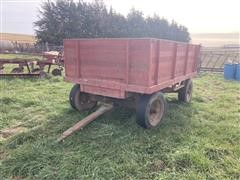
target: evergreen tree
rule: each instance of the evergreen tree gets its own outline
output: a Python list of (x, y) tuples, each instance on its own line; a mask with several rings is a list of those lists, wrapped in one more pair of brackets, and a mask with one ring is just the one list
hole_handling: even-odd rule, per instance
[(147, 25), (142, 12), (134, 9), (133, 8), (127, 16), (127, 23), (128, 37), (147, 37)]
[(167, 39), (188, 42), (190, 39), (189, 33), (186, 27), (179, 25), (173, 20), (170, 24), (165, 18), (161, 18), (157, 15), (145, 18), (142, 12), (134, 9), (132, 9), (126, 17), (116, 12), (111, 8), (108, 10), (105, 4), (101, 0), (97, 0), (91, 3), (84, 2), (80, 0), (78, 2), (71, 0), (60, 0), (52, 1), (48, 0), (48, 1), (43, 2), (41, 10), (39, 12), (39, 20), (35, 22), (36, 30), (36, 34), (39, 42), (46, 42), (58, 45), (62, 44), (64, 38), (101, 38), (140, 37), (147, 37)]

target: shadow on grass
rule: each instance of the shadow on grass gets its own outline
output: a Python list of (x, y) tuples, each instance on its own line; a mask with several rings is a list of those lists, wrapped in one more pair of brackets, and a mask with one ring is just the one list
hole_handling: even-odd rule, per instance
[(49, 121), (40, 126), (29, 131), (15, 136), (4, 143), (4, 147), (11, 152), (11, 155), (2, 161), (0, 168), (4, 177), (12, 177), (19, 176), (23, 178), (37, 177), (41, 177), (45, 176), (49, 179), (58, 179), (59, 177), (68, 178), (90, 177), (92, 178), (97, 177), (108, 178), (139, 177), (151, 178), (155, 177), (154, 172), (158, 169), (155, 164), (159, 164), (161, 172), (174, 166), (174, 161), (169, 158), (171, 153), (177, 149), (183, 143), (189, 132), (191, 126), (192, 106), (179, 103), (175, 101), (170, 101), (168, 111), (160, 127), (151, 130), (142, 128), (135, 123), (135, 111), (123, 108), (119, 108), (103, 115), (83, 129), (69, 137), (61, 144), (57, 144), (55, 141), (60, 134), (68, 128), (87, 115), (87, 112), (81, 114), (69, 108), (64, 108), (60, 110), (58, 114), (49, 116)]

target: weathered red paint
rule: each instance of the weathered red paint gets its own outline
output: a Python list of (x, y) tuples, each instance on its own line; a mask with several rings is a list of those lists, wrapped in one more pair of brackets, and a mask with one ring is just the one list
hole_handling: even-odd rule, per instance
[(64, 40), (65, 80), (73, 83), (77, 83), (81, 85), (81, 91), (94, 94), (118, 98), (126, 98), (128, 92), (133, 92), (145, 94), (150, 94), (171, 86), (182, 81), (193, 77), (197, 72), (198, 57), (200, 50), (200, 46), (186, 43), (157, 39), (145, 38), (135, 39), (127, 38), (117, 39), (68, 39)]

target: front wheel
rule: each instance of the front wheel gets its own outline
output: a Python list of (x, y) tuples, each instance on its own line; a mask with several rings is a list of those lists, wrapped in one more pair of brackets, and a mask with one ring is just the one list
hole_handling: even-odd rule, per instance
[(55, 76), (61, 76), (62, 74), (61, 70), (56, 68), (52, 70), (52, 75)]
[(89, 109), (90, 109), (96, 106), (97, 102), (92, 100), (90, 100), (90, 94), (86, 93), (80, 91), (80, 86), (81, 85), (77, 84), (73, 86), (70, 92), (69, 96), (69, 100), (70, 104), (72, 107), (73, 108), (81, 112), (82, 111)]
[(190, 103), (192, 99), (193, 83), (191, 79), (189, 79), (184, 82), (184, 87), (179, 90), (178, 93), (178, 100), (183, 102)]
[(148, 129), (151, 128), (157, 127), (160, 123), (165, 113), (166, 107), (166, 101), (163, 94), (160, 92), (159, 92), (152, 95), (143, 95), (139, 97), (139, 100), (138, 100), (136, 109), (137, 123), (143, 127)]

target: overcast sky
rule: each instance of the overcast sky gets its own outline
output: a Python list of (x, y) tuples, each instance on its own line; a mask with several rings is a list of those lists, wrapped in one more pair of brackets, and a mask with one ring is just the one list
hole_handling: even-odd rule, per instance
[[(136, 9), (143, 11), (145, 16), (152, 15), (155, 13), (171, 21), (173, 19), (179, 23), (187, 27), (190, 33), (219, 33), (240, 32), (240, 0), (203, 0), (199, 1), (195, 0), (104, 0), (108, 6), (112, 6), (116, 11), (126, 15), (133, 6)], [(16, 33), (29, 34), (34, 34), (33, 22), (37, 20), (37, 10), (40, 6), (42, 0), (0, 0), (0, 19), (1, 23), (0, 32)]]

